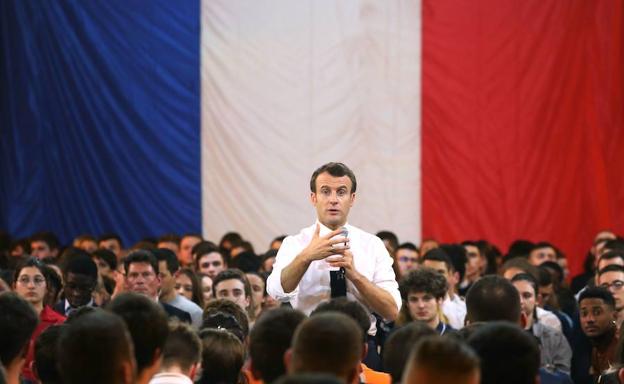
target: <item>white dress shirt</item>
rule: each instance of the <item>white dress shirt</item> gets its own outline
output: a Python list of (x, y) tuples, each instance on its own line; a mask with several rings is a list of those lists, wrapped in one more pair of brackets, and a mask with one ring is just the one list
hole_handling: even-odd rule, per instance
[(464, 327), (465, 318), (467, 311), (465, 302), (458, 295), (454, 295), (452, 299), (448, 294), (447, 294), (443, 302), (442, 307), (442, 311), (449, 323), (454, 329), (458, 330)]
[[(267, 281), (267, 292), (275, 299), (282, 302), (290, 301), (292, 306), (308, 315), (322, 302), (330, 300), (331, 296), (329, 266), (325, 260), (316, 260), (311, 263), (298, 285), (291, 293), (284, 292), (281, 282), (281, 273), (310, 242), (316, 228), (316, 224), (320, 225), (320, 237), (332, 231), (317, 221), (317, 223), (301, 230), (299, 234), (285, 238), (278, 252), (272, 272)], [(390, 293), (395, 301), (398, 311), (401, 306), (401, 299), (394, 273), (392, 266), (393, 261), (381, 240), (377, 237), (353, 226), (347, 224), (350, 251), (353, 255), (353, 263), (355, 270), (379, 287)], [(347, 298), (358, 301), (363, 304), (362, 296), (352, 282), (347, 279)], [(374, 334), (374, 321), (369, 333)]]

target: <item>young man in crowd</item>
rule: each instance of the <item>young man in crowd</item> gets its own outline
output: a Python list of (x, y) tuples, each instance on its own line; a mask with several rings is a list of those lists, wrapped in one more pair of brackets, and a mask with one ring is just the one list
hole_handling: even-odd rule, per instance
[(41, 260), (49, 257), (52, 258), (57, 258), (59, 253), (60, 244), (58, 239), (53, 233), (49, 232), (41, 232), (31, 236), (30, 241), (31, 255)]
[(404, 276), (411, 270), (418, 268), (419, 256), (419, 252), (417, 247), (413, 243), (407, 242), (399, 245), (394, 254), (395, 256), (395, 261), (399, 268), (399, 277)]
[(98, 271), (97, 266), (90, 255), (84, 251), (76, 249), (74, 255), (66, 261), (63, 272), (65, 282), (64, 289), (64, 299), (54, 305), (53, 309), (58, 313), (64, 316), (68, 316), (72, 312), (81, 307), (86, 306), (95, 306), (92, 296), (94, 290), (97, 284), (98, 276)]
[(228, 269), (219, 273), (213, 280), (213, 294), (216, 299), (224, 299), (229, 300), (239, 305), (242, 309), (246, 311), (251, 321), (255, 320), (255, 306), (252, 298), (251, 287), (244, 273), (237, 269)]
[(122, 240), (118, 235), (110, 233), (112, 234), (106, 234), (101, 236), (98, 240), (98, 248), (106, 249), (112, 252), (116, 255), (118, 262), (121, 262), (122, 257), (124, 253)]
[(194, 246), (199, 243), (203, 241), (201, 235), (195, 234), (186, 234), (181, 237), (180, 242), (180, 247), (178, 255), (178, 259), (182, 267), (192, 267), (194, 262), (193, 257), (192, 251)]
[(31, 336), (37, 326), (39, 319), (31, 304), (15, 293), (9, 292), (0, 293), (0, 334), (2, 337), (0, 344), (0, 367), (4, 365), (5, 373), (5, 379), (8, 384), (20, 384), (20, 373), (25, 363), (26, 354)]
[(613, 296), (615, 303), (615, 307), (617, 315), (616, 322), (619, 329), (624, 321), (624, 266), (615, 264), (610, 264), (598, 271), (597, 280), (597, 285), (606, 288)]
[(212, 280), (221, 272), (227, 269), (228, 267), (227, 259), (219, 249), (214, 244), (207, 242), (196, 244), (196, 246), (193, 250), (197, 252), (194, 254), (195, 262), (195, 270), (199, 273), (207, 274)]
[(169, 331), (163, 351), (163, 357), (160, 372), (153, 376), (148, 384), (192, 384), (196, 374), (199, 369), (201, 358), (201, 340), (193, 329), (186, 324), (180, 323), (169, 323)]

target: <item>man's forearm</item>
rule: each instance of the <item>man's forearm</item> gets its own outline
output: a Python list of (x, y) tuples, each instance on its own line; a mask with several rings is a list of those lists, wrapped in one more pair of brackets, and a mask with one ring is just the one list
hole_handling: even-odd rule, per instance
[(292, 262), (281, 271), (280, 281), (283, 289), (285, 293), (289, 293), (296, 289), (303, 276), (307, 270), (310, 264), (304, 252), (298, 254)]
[(375, 312), (382, 316), (385, 320), (394, 321), (398, 315), (398, 309), (396, 303), (391, 294), (382, 288), (377, 286), (363, 275), (358, 273), (350, 279), (351, 281), (356, 287), (368, 306)]

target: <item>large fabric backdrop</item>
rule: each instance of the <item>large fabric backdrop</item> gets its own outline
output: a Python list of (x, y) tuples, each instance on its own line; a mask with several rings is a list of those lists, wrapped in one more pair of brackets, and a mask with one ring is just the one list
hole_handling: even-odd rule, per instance
[(624, 181), (624, 128), (624, 4), (618, 0), (575, 2), (552, 0), (432, 0), (352, 1), (132, 0), (39, 2), (10, 0), (0, 2), (1, 43), (0, 72), (0, 228), (18, 237), (48, 228), (67, 242), (81, 233), (118, 232), (128, 245), (146, 236), (200, 231), (215, 242), (226, 231), (237, 230), (263, 252), (273, 236), (295, 232), (315, 219), (309, 200), (308, 178), (315, 168), (326, 161), (345, 161), (358, 175), (358, 192), (350, 223), (370, 231), (394, 230), (404, 242), (432, 236), (443, 242), (486, 238), (505, 250), (513, 239), (550, 240), (570, 256), (572, 271), (578, 271), (595, 232), (607, 228), (624, 233)]

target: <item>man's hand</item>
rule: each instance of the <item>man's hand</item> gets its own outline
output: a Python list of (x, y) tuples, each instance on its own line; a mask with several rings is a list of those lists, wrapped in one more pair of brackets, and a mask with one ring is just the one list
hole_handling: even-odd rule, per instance
[(350, 250), (345, 250), (341, 257), (331, 258), (326, 260), (331, 267), (344, 268), (345, 272), (345, 277), (350, 280), (352, 279), (357, 272), (354, 267), (353, 262), (353, 255)]

